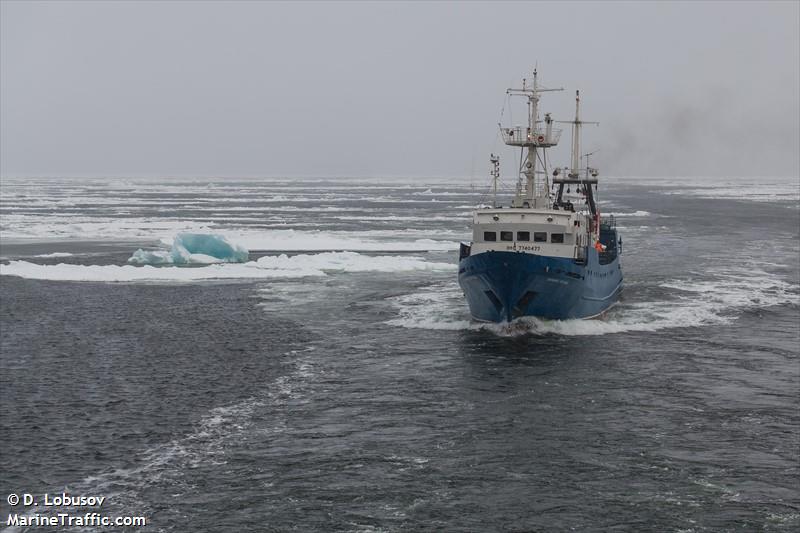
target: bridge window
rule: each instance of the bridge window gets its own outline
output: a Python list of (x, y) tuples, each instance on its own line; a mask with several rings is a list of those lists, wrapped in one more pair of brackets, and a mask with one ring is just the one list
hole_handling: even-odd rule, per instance
[(501, 241), (513, 241), (513, 232), (511, 231), (500, 231)]
[(547, 242), (547, 233), (545, 232), (535, 232), (534, 235), (534, 242)]
[(563, 244), (564, 240), (564, 234), (562, 233), (552, 233), (551, 236), (551, 243), (554, 243)]
[(530, 239), (530, 232), (526, 231), (518, 231), (517, 234), (517, 241), (529, 241)]
[(496, 241), (496, 232), (492, 231), (485, 231), (483, 235), (484, 239), (484, 241)]

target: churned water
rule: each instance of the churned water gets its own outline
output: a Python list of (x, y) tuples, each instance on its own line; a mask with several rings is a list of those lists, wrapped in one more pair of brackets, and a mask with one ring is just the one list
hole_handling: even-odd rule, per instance
[[(621, 303), (600, 321), (523, 321), (501, 326), (473, 324), (457, 284), (457, 241), (469, 238), (470, 209), (487, 198), (462, 181), (298, 180), (4, 180), (2, 188), (1, 310), (2, 518), (10, 513), (6, 493), (105, 495), (104, 514), (147, 516), (145, 531), (600, 531), (796, 531), (800, 524), (800, 215), (797, 179), (713, 179), (629, 180), (608, 179), (600, 193), (602, 211), (616, 214), (624, 243), (622, 261), (626, 286)], [(248, 262), (236, 264), (140, 266), (126, 263), (135, 250), (167, 251), (178, 232), (214, 233), (251, 250)], [(751, 196), (750, 186), (766, 185)]]

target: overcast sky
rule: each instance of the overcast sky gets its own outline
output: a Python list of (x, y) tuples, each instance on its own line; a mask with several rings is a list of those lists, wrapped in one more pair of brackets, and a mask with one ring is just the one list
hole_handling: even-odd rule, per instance
[[(619, 176), (798, 176), (800, 172), (800, 11), (798, 2), (438, 2), (304, 2), (20, 2), (3, 0), (0, 15), (0, 174), (4, 176), (319, 176), (394, 177), (485, 176), (489, 152), (500, 150), (496, 131), (507, 87), (519, 84), (537, 62), (542, 83), (568, 89), (545, 96), (542, 109), (568, 121), (574, 112), (574, 89), (582, 89), (584, 119), (602, 122), (586, 131), (584, 148), (600, 149), (595, 160), (604, 174)], [(557, 154), (567, 164), (569, 141), (567, 130)], [(513, 175), (512, 152), (504, 151), (504, 175)]]

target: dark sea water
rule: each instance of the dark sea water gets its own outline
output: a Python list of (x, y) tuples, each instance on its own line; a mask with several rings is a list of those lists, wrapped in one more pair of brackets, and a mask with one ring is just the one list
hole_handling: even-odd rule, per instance
[[(3, 181), (1, 192), (0, 367), (0, 516), (6, 525), (9, 493), (105, 495), (102, 515), (148, 517), (147, 527), (111, 530), (182, 532), (251, 531), (797, 531), (800, 526), (800, 188), (797, 180), (676, 179), (639, 181), (618, 178), (601, 185), (601, 209), (616, 216), (624, 242), (622, 264), (626, 283), (622, 301), (603, 320), (550, 322), (530, 319), (503, 326), (472, 324), (456, 280), (457, 241), (469, 238), (470, 209), (487, 198), (462, 181), (298, 180), (105, 180)], [(245, 265), (123, 266), (136, 249), (165, 250), (180, 231), (222, 234), (252, 251)], [(755, 197), (749, 188), (762, 180), (766, 184)]]

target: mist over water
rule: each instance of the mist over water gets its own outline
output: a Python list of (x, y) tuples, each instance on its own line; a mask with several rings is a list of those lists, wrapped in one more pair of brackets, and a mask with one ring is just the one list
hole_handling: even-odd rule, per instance
[[(151, 527), (164, 531), (275, 530), (361, 531), (444, 530), (794, 530), (800, 525), (797, 444), (800, 438), (798, 348), (800, 342), (799, 199), (796, 179), (676, 178), (670, 181), (611, 178), (600, 189), (601, 210), (616, 215), (622, 239), (625, 288), (621, 302), (602, 320), (546, 321), (530, 318), (503, 325), (473, 324), (456, 281), (458, 240), (468, 239), (471, 207), (487, 201), (483, 185), (463, 180), (115, 180), (5, 180), (0, 191), (0, 320), (3, 442), (0, 492), (99, 494), (108, 497), (103, 512), (149, 516)], [(136, 249), (168, 254), (178, 232), (213, 233), (250, 250), (243, 263), (139, 266), (126, 263)], [(755, 180), (765, 183), (760, 195), (748, 194)]]

